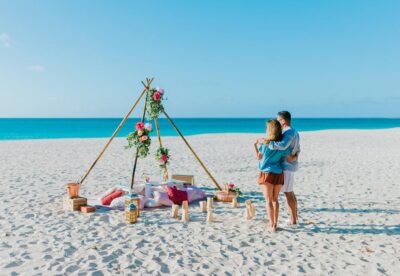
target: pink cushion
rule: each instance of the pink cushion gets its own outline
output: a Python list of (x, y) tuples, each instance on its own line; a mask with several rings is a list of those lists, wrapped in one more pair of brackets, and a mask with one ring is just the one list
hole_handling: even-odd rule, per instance
[(110, 204), (114, 199), (122, 196), (123, 194), (124, 196), (124, 191), (120, 190), (116, 190), (114, 191), (107, 196), (101, 199), (101, 204), (104, 205), (110, 205)]
[(204, 191), (197, 187), (192, 185), (191, 185), (187, 188), (181, 190), (186, 190), (188, 195), (188, 198), (189, 202), (202, 199), (206, 197), (206, 195)]
[(118, 189), (115, 187), (113, 187), (109, 189), (104, 192), (100, 195), (99, 199), (100, 203), (103, 199), (104, 198), (111, 194), (112, 193), (116, 190)]
[[(205, 192), (199, 188), (191, 185), (191, 186), (187, 188), (182, 188), (178, 191), (182, 192), (186, 191), (187, 195), (187, 199), (189, 203), (198, 200), (205, 198), (206, 196)], [(170, 206), (174, 204), (168, 195), (168, 192), (160, 191), (153, 191), (154, 200), (159, 203), (165, 206)]]

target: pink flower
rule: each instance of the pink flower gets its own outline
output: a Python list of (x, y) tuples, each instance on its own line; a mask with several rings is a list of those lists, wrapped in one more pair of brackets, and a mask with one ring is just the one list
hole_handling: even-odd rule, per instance
[(152, 124), (148, 123), (147, 122), (144, 126), (145, 129), (150, 132), (152, 131)]
[(160, 94), (164, 94), (164, 89), (159, 87), (156, 88), (157, 92), (159, 92)]
[(150, 177), (148, 176), (146, 176), (145, 181), (148, 182), (150, 181)]
[(149, 137), (145, 135), (141, 137), (138, 139), (141, 141), (146, 141), (148, 138)]
[(162, 166), (163, 165), (166, 163), (164, 160), (160, 159), (159, 162)]
[(165, 161), (165, 163), (168, 159), (168, 156), (164, 154), (164, 155), (161, 156), (161, 160)]
[(156, 92), (153, 94), (153, 98), (155, 101), (159, 101), (161, 97), (161, 94), (158, 92)]
[(231, 183), (228, 185), (229, 189), (232, 189), (236, 186), (232, 183)]
[(144, 123), (140, 122), (136, 123), (136, 129), (139, 130), (143, 130), (144, 126)]
[(137, 132), (138, 136), (142, 136), (143, 135), (143, 131), (142, 130), (138, 130)]

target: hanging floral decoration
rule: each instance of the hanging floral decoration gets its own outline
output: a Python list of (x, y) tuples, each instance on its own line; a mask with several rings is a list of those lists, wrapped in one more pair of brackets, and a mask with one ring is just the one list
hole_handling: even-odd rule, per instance
[(151, 139), (149, 135), (152, 131), (152, 125), (149, 123), (138, 122), (135, 126), (135, 131), (130, 133), (127, 137), (127, 139), (128, 143), (127, 148), (137, 147), (136, 148), (138, 152), (138, 157), (143, 158), (144, 158), (148, 156), (151, 142)]
[(162, 102), (164, 99), (164, 89), (162, 88), (157, 87), (157, 88), (148, 89), (146, 95), (146, 105), (147, 119), (152, 120), (150, 119), (158, 118), (160, 113), (164, 111), (163, 103)]
[(159, 163), (159, 165), (160, 169), (165, 170), (166, 170), (168, 163), (169, 165), (170, 154), (169, 156), (169, 151), (168, 149), (163, 147), (159, 147), (156, 152), (156, 159)]

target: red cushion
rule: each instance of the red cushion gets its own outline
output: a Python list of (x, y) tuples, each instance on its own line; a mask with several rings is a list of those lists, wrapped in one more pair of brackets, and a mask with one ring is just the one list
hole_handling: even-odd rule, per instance
[(175, 204), (177, 204), (181, 205), (183, 201), (187, 201), (188, 199), (187, 193), (186, 191), (182, 191), (177, 189), (175, 185), (174, 187), (168, 187), (168, 191), (167, 191), (169, 199)]
[(107, 196), (101, 199), (102, 206), (103, 205), (110, 205), (113, 199), (120, 197), (125, 193), (121, 190), (116, 190)]

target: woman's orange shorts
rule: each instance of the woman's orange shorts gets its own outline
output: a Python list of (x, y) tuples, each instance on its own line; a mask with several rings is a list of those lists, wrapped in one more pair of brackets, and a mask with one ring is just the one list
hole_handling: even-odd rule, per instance
[(269, 173), (259, 172), (258, 183), (259, 184), (266, 184), (268, 183), (274, 185), (283, 185), (284, 183), (284, 175), (283, 173), (279, 174)]

